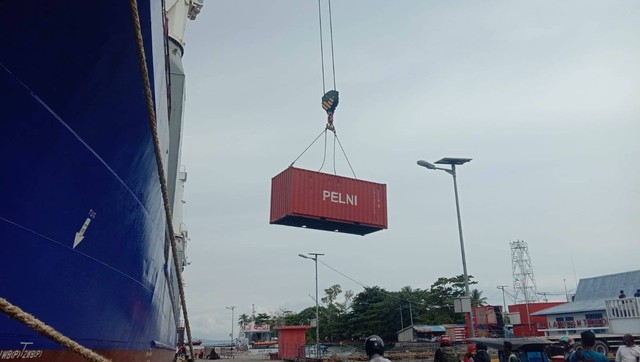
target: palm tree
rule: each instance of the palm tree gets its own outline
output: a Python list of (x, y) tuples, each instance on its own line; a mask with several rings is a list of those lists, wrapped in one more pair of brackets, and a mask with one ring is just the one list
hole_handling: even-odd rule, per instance
[(250, 322), (251, 320), (251, 318), (246, 314), (244, 313), (240, 315), (238, 319), (238, 325), (241, 327), (246, 324)]
[(476, 307), (486, 305), (487, 301), (487, 298), (482, 296), (483, 292), (477, 289), (473, 289), (470, 294), (470, 300), (473, 307)]

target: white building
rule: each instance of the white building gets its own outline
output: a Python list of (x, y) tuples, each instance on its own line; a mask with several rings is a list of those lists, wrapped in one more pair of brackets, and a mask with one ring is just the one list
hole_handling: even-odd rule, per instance
[[(531, 314), (537, 316), (547, 316), (547, 328), (539, 328), (539, 331), (544, 331), (546, 336), (556, 336), (568, 334), (578, 334), (585, 330), (591, 330), (597, 334), (611, 334), (638, 333), (640, 324), (640, 297), (634, 297), (634, 293), (640, 288), (640, 270), (589, 278), (580, 279), (574, 298), (572, 302), (541, 310)], [(625, 292), (626, 298), (618, 298), (621, 290)]]

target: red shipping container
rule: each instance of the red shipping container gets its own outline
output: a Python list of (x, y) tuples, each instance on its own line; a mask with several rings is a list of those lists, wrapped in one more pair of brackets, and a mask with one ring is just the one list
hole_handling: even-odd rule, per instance
[(277, 327), (278, 331), (278, 356), (280, 360), (297, 360), (305, 357), (306, 333), (307, 328), (308, 329), (312, 327), (304, 324), (299, 326), (285, 326)]
[(290, 167), (272, 179), (271, 206), (270, 223), (346, 233), (364, 235), (387, 228), (386, 185)]
[[(508, 306), (509, 312), (512, 313), (519, 313), (521, 325), (514, 325), (513, 328), (515, 337), (544, 336), (544, 332), (538, 331), (538, 329), (543, 329), (547, 327), (547, 320), (546, 316), (531, 316), (530, 314), (565, 303), (566, 302), (542, 302), (538, 303), (521, 304), (517, 304)], [(527, 314), (527, 307), (529, 312), (529, 317)]]

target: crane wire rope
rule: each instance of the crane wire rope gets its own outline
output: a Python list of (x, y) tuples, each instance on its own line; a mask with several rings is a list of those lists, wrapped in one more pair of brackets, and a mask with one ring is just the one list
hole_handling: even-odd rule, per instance
[(335, 132), (334, 131), (333, 149), (333, 161), (334, 171), (334, 175), (337, 175), (336, 166), (336, 156), (335, 158), (336, 152), (335, 153), (336, 140), (337, 136)]
[(333, 76), (334, 90), (337, 89), (336, 83), (335, 66), (334, 51), (333, 38), (332, 21), (331, 0), (328, 0), (329, 19), (330, 31), (331, 54), (332, 62), (332, 72)]
[[(333, 164), (334, 174), (337, 175), (336, 162), (336, 140), (344, 156), (355, 179), (357, 180), (357, 177), (348, 157), (337, 135), (333, 122), (333, 108), (330, 113), (328, 122), (321, 134), (316, 137), (311, 143), (290, 165), (291, 168), (295, 163), (318, 139), (324, 132), (325, 136), (323, 159), (321, 165), (318, 171), (319, 173), (323, 168), (326, 162), (327, 144), (327, 131), (331, 131), (334, 133), (333, 156)], [(327, 95), (326, 86), (324, 59), (323, 29), (322, 24), (322, 11), (321, 0), (318, 0), (319, 35), (320, 41), (321, 68), (322, 80), (323, 94)], [(333, 36), (332, 15), (331, 0), (328, 0), (329, 29), (330, 33), (331, 58), (332, 68), (332, 74), (334, 90), (335, 91), (337, 87), (335, 69), (335, 57)], [(335, 106), (337, 106), (337, 90), (336, 95)]]
[(351, 170), (353, 174), (355, 179), (357, 179), (357, 177), (349, 160), (339, 139), (337, 135), (334, 130), (335, 138), (337, 140), (340, 147)]
[(326, 131), (326, 129), (322, 131), (311, 143), (290, 165), (291, 168), (297, 160), (316, 142)]
[[(326, 157), (327, 139), (327, 130), (325, 129), (323, 133), (324, 133), (324, 147), (323, 160), (320, 169), (317, 171), (319, 172), (321, 171), (325, 163)], [(335, 161), (334, 162), (335, 164)]]
[(321, 58), (321, 66), (322, 78), (323, 94), (327, 93), (326, 92), (325, 80), (324, 59), (323, 41), (322, 22), (321, 0), (318, 0), (318, 4), (319, 24), (320, 44)]

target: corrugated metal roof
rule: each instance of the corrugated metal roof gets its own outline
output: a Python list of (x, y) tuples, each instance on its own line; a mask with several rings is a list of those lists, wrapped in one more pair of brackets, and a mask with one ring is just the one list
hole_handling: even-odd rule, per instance
[(413, 325), (414, 329), (418, 332), (446, 332), (446, 329), (441, 325)]
[(591, 311), (605, 311), (605, 300), (614, 299), (618, 297), (620, 290), (624, 290), (627, 297), (632, 297), (636, 289), (640, 288), (640, 270), (596, 277), (580, 279), (573, 302), (564, 304), (539, 311), (531, 315), (545, 315), (562, 314)]

